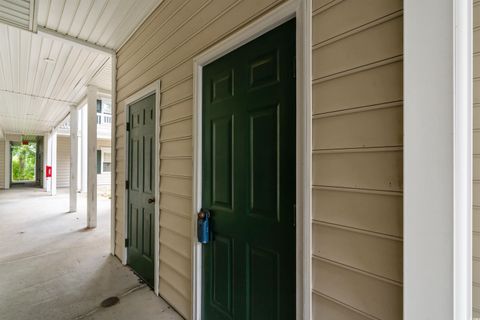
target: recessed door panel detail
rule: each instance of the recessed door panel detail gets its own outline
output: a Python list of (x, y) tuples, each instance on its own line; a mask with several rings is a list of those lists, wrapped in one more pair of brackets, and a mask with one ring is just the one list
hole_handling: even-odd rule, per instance
[(278, 106), (264, 108), (262, 111), (256, 112), (250, 115), (250, 159), (249, 163), (250, 179), (250, 213), (256, 215), (271, 219), (278, 219), (279, 167), (279, 139)]
[(153, 233), (153, 217), (152, 212), (148, 212), (147, 213), (145, 209), (143, 209), (143, 215), (142, 213), (143, 221), (142, 225), (143, 227), (141, 231), (143, 234), (143, 240), (142, 253), (144, 257), (151, 260), (153, 258), (152, 255), (153, 250), (152, 249), (152, 245), (153, 241), (152, 237)]
[(226, 98), (232, 97), (234, 94), (233, 90), (234, 86), (234, 79), (233, 70), (228, 71), (230, 72), (222, 73), (221, 75), (214, 77), (211, 81), (211, 102), (213, 103)]
[(151, 136), (144, 136), (142, 140), (143, 144), (143, 158), (142, 156), (143, 162), (143, 173), (142, 171), (144, 177), (143, 182), (143, 191), (147, 193), (153, 193), (153, 186), (154, 176), (152, 175), (153, 169), (153, 152), (154, 154), (153, 137)]
[(250, 269), (250, 281), (249, 285), (250, 295), (250, 319), (279, 319), (278, 314), (280, 307), (280, 287), (278, 254), (269, 250), (265, 250), (260, 248), (252, 248), (249, 251)]
[(202, 320), (291, 320), (296, 318), (295, 278), (295, 207), (296, 189), (295, 150), (296, 122), (294, 65), (295, 61), (295, 21), (292, 20), (211, 63), (203, 68), (202, 113), (202, 208), (210, 210), (211, 242), (202, 245)]
[(154, 137), (155, 129), (155, 95), (152, 95), (133, 104), (129, 108), (130, 130), (128, 134), (128, 147), (129, 151), (128, 162), (128, 178), (129, 186), (127, 191), (128, 201), (128, 217), (127, 262), (138, 275), (152, 287), (154, 283), (154, 217), (155, 187), (154, 183), (155, 171), (155, 155), (154, 151), (155, 141)]
[(267, 84), (278, 81), (279, 79), (278, 51), (276, 49), (275, 51), (265, 54), (259, 57), (253, 61), (250, 65), (250, 86), (253, 87), (261, 86)]
[(233, 263), (232, 259), (233, 243), (231, 239), (217, 235), (216, 240), (213, 245), (212, 266), (213, 266), (212, 287), (212, 300), (214, 307), (229, 317), (232, 317), (232, 299), (233, 277)]
[(212, 171), (213, 175), (212, 192), (213, 197), (212, 201), (214, 205), (232, 209), (232, 201), (233, 169), (233, 116), (229, 117), (212, 120)]

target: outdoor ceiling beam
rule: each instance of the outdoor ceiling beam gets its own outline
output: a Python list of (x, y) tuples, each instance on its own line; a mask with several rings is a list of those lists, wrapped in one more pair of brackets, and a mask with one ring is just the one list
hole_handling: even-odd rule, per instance
[(115, 54), (115, 50), (102, 46), (83, 40), (59, 32), (51, 29), (38, 26), (37, 31), (38, 34), (43, 36), (48, 37), (68, 43), (72, 45), (81, 47), (98, 53), (104, 55), (110, 55)]

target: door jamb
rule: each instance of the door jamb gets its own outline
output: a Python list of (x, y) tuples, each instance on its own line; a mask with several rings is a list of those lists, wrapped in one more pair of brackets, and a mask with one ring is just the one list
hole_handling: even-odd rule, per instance
[[(150, 95), (155, 94), (155, 151), (155, 176), (154, 180), (155, 186), (155, 194), (154, 231), (154, 291), (157, 296), (159, 295), (159, 232), (159, 216), (160, 208), (159, 204), (160, 196), (160, 174), (159, 169), (160, 161), (159, 157), (160, 153), (160, 105), (161, 91), (160, 93), (161, 84), (160, 80), (157, 80), (125, 99), (124, 105), (125, 141), (125, 182), (128, 178), (128, 157), (129, 151), (128, 149), (129, 133), (126, 129), (126, 125), (128, 122), (129, 109), (132, 104)], [(128, 199), (127, 192), (124, 188), (125, 191), (123, 217), (124, 221), (124, 242), (127, 238), (128, 232)], [(127, 265), (127, 247), (124, 246), (123, 251), (122, 264)]]
[(291, 19), (296, 18), (296, 115), (296, 149), (297, 153), (296, 166), (296, 196), (297, 212), (296, 223), (297, 227), (296, 234), (296, 320), (311, 320), (312, 309), (311, 294), (312, 289), (311, 268), (311, 134), (312, 85), (311, 62), (312, 49), (311, 38), (311, 0), (289, 0), (209, 49), (194, 58), (193, 75), (194, 87), (193, 102), (194, 122), (193, 120), (194, 166), (192, 227), (191, 231), (192, 247), (192, 319), (201, 320), (202, 286), (202, 248), (196, 239), (196, 216), (202, 205), (202, 71), (204, 66), (210, 63)]

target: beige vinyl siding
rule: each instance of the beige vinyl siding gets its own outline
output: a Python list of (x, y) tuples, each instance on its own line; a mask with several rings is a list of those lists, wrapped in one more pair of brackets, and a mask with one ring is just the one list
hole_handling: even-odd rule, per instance
[(313, 0), (312, 36), (313, 88), (313, 153), (312, 157), (313, 185), (312, 265), (313, 275), (313, 319), (321, 320), (326, 319), (376, 319), (389, 320), (402, 319), (403, 227), (402, 193), (403, 189), (403, 155), (402, 54), (403, 4), (401, 0), (335, 1)]
[(0, 189), (5, 188), (5, 141), (0, 141)]
[(62, 188), (69, 187), (70, 181), (70, 136), (58, 136), (57, 139), (57, 187)]
[(124, 224), (123, 220), (125, 167), (124, 102), (125, 98), (157, 79), (162, 80), (161, 119), (160, 187), (160, 276), (159, 283), (160, 295), (168, 301), (186, 318), (190, 318), (192, 299), (191, 286), (191, 241), (190, 234), (191, 226), (193, 181), (192, 180), (192, 129), (193, 57), (279, 4), (280, 0), (250, 0), (246, 1), (234, 0), (202, 0), (196, 1), (174, 0), (166, 0), (153, 13), (118, 53), (117, 78), (117, 137), (116, 144), (117, 196), (116, 239), (117, 247), (116, 254), (122, 256), (122, 248)]
[(480, 317), (480, 1), (476, 0), (473, 5), (473, 53), (473, 140), (473, 226), (473, 311), (474, 317)]
[[(402, 319), (402, 238), (403, 234), (402, 181), (402, 121), (403, 117), (402, 60), (402, 0), (335, 1), (315, 0), (313, 4), (313, 150), (313, 289), (314, 319)], [(184, 316), (190, 318), (191, 302), (191, 227), (193, 182), (192, 177), (192, 133), (193, 57), (278, 5), (281, 0), (198, 0), (165, 0), (117, 53), (116, 189), (116, 256), (123, 257), (125, 186), (125, 99), (157, 79), (161, 80), (160, 189), (160, 294)]]

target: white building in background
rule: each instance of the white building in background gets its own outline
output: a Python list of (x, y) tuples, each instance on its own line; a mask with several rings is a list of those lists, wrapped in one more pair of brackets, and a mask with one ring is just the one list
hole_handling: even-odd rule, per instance
[[(97, 184), (100, 186), (109, 186), (111, 179), (111, 129), (112, 119), (110, 98), (99, 97), (97, 101), (97, 151), (96, 155), (97, 159)], [(59, 128), (57, 134), (57, 187), (62, 188), (69, 187), (70, 161), (70, 119), (68, 116), (65, 121)], [(85, 130), (86, 124), (86, 110), (85, 106), (79, 109), (78, 144), (78, 164), (78, 190), (82, 192), (86, 192), (86, 187), (87, 173), (85, 169), (86, 166), (82, 165), (87, 153), (87, 144), (83, 142), (86, 135), (82, 134)]]

